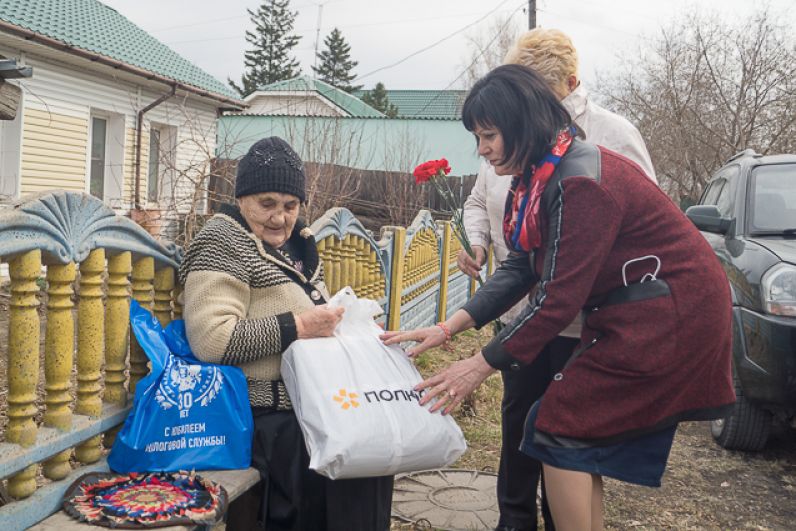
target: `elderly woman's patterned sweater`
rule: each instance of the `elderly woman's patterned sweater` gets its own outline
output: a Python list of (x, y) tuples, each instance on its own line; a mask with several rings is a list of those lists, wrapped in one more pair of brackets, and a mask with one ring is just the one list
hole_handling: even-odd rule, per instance
[(227, 206), (210, 219), (191, 243), (180, 268), (180, 281), (184, 286), (184, 316), (188, 340), (197, 358), (206, 362), (239, 366), (245, 372), (249, 385), (248, 392), (252, 406), (288, 410), (291, 406), (280, 373), (281, 355), (297, 337), (295, 316), (326, 301), (328, 297), (314, 238), (308, 228), (297, 222), (290, 239), (292, 247), (303, 249), (303, 272), (295, 269), (281, 253), (265, 245), (251, 231), (236, 207)]

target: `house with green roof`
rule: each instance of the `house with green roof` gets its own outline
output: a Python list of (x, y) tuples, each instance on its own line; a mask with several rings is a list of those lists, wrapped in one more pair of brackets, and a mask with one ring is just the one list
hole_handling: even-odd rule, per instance
[(242, 110), (246, 105), (227, 86), (187, 60), (131, 22), (124, 15), (97, 0), (0, 0), (0, 55), (34, 69), (32, 78), (14, 81), (21, 85), (23, 96), (16, 120), (3, 123), (0, 129), (0, 194), (10, 198), (51, 189), (85, 191), (101, 198), (120, 211), (165, 211), (172, 215), (193, 208), (196, 183), (203, 181), (216, 148), (216, 117), (225, 110)]
[(364, 91), (349, 94), (319, 80), (302, 76), (262, 87), (246, 98), (247, 109), (237, 112), (227, 112), (219, 121), (218, 157), (225, 159), (238, 159), (251, 145), (262, 137), (274, 135), (282, 137), (294, 146), (306, 162), (348, 167), (363, 170), (389, 172), (411, 172), (414, 165), (427, 159), (444, 157), (449, 160), (455, 175), (474, 175), (478, 171), (479, 161), (472, 135), (462, 125), (460, 117), (465, 91), (403, 90), (388, 91), (388, 97), (399, 109), (399, 115), (391, 119), (363, 102), (360, 98)]
[(273, 83), (261, 88), (249, 95), (244, 100), (249, 107), (240, 114), (251, 115), (310, 116), (348, 117), (355, 118), (384, 118), (383, 114), (368, 105), (356, 97), (322, 81), (306, 76), (300, 76), (292, 79)]
[[(397, 118), (438, 119), (460, 120), (461, 116), (461, 109), (468, 91), (460, 90), (386, 90), (386, 95), (389, 102), (397, 107), (398, 111)], [(352, 94), (360, 99), (367, 91), (360, 90)]]

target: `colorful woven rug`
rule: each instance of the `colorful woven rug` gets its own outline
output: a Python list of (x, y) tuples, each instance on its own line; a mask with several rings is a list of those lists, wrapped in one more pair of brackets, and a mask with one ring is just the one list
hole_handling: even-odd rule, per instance
[(63, 509), (71, 516), (81, 521), (95, 525), (120, 528), (147, 528), (189, 524), (211, 525), (221, 519), (227, 508), (228, 496), (223, 487), (194, 474), (181, 473), (157, 473), (135, 474), (91, 473), (83, 475), (71, 485), (64, 496)]

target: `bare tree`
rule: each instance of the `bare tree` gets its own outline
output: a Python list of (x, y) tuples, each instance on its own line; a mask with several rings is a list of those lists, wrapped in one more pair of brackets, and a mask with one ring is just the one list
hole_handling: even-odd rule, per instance
[(636, 124), (645, 139), (660, 181), (665, 190), (684, 206), (697, 200), (710, 176), (732, 155), (743, 149), (752, 148), (763, 154), (793, 151), (796, 146), (796, 53), (792, 34), (768, 9), (756, 11), (752, 17), (733, 23), (724, 21), (716, 15), (708, 17), (693, 13), (687, 14), (652, 39), (642, 53), (623, 57), (624, 69), (619, 74), (599, 76), (598, 90), (607, 105)]
[(496, 15), (488, 24), (485, 29), (481, 27), (466, 35), (468, 53), (462, 65), (464, 72), (462, 79), (463, 88), (468, 89), (473, 86), (475, 82), (496, 67), (501, 65), (506, 54), (518, 37), (521, 31), (519, 24), (513, 16), (517, 11), (507, 14)]
[(341, 118), (325, 118), (321, 119), (305, 118), (301, 121), (291, 121), (286, 124), (286, 140), (304, 157), (307, 195), (304, 211), (306, 218), (311, 221), (318, 218), (331, 207), (343, 206), (356, 195), (360, 187), (362, 171), (355, 169), (361, 166), (364, 150), (363, 127), (350, 127), (350, 121)]

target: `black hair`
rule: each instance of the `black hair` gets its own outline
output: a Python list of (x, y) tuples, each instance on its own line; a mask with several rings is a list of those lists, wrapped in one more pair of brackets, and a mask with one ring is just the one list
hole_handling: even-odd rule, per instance
[(501, 164), (523, 167), (537, 163), (554, 144), (559, 131), (572, 125), (572, 118), (545, 81), (536, 71), (525, 66), (512, 64), (500, 66), (492, 70), (472, 87), (463, 105), (462, 118), (465, 128), (472, 132), (477, 126), (497, 128), (503, 137), (504, 147), (504, 159)]

